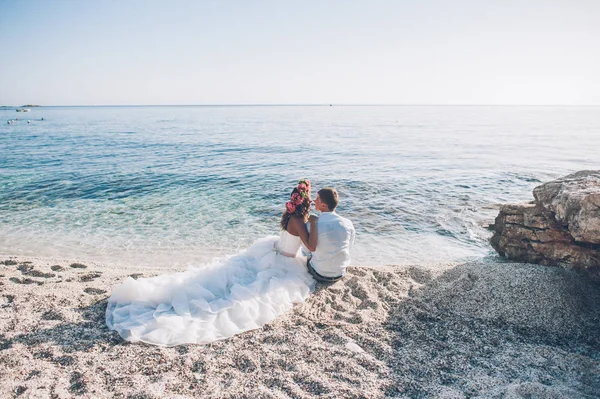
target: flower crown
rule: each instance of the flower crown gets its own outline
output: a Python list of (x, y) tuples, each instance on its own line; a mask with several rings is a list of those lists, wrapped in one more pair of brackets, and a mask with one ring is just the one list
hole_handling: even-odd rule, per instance
[(309, 196), (310, 188), (310, 181), (306, 179), (303, 180), (301, 179), (296, 187), (297, 192), (296, 192), (291, 195), (290, 201), (286, 202), (286, 209), (287, 213), (292, 214), (296, 211), (297, 206), (303, 203), (306, 198), (310, 200)]

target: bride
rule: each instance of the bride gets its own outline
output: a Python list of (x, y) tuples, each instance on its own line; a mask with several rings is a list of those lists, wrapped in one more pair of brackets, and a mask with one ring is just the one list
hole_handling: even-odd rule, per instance
[(306, 269), (306, 258), (299, 249), (302, 243), (312, 252), (316, 246), (316, 217), (311, 216), (311, 233), (307, 232), (306, 223), (309, 219), (310, 200), (310, 182), (302, 179), (292, 192), (281, 219), (282, 230), (279, 237), (271, 236), (259, 240), (245, 251), (222, 262), (205, 268), (191, 268), (184, 272), (135, 280), (129, 277), (121, 284), (113, 288), (106, 310), (106, 322), (109, 328), (118, 332), (126, 341), (140, 341), (156, 345), (171, 346), (189, 343), (204, 344), (230, 337), (236, 334), (261, 327), (283, 313), (292, 308), (293, 303), (304, 301), (314, 288), (315, 282)]

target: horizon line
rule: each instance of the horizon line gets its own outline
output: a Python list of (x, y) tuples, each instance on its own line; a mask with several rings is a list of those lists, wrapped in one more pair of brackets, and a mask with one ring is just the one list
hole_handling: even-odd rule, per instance
[(593, 107), (600, 106), (600, 104), (437, 104), (433, 103), (429, 104), (424, 103), (406, 104), (380, 103), (367, 103), (363, 104), (359, 103), (254, 103), (242, 104), (232, 103), (230, 104), (92, 104), (74, 105), (64, 104), (44, 105), (36, 104), (14, 105), (0, 105), (0, 108), (18, 108), (29, 107), (33, 108), (42, 107), (246, 107), (291, 106), (391, 106), (395, 106), (399, 107), (408, 106), (416, 106), (420, 107), (435, 106), (439, 106), (458, 107), (462, 106), (469, 107), (488, 106), (507, 107), (529, 107), (544, 106), (555, 107), (559, 106), (568, 107)]

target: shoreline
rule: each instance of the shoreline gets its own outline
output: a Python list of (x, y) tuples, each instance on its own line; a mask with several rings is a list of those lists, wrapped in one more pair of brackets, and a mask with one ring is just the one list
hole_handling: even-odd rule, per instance
[(350, 267), (344, 280), (329, 286), (320, 285), (307, 300), (262, 328), (207, 345), (184, 345), (168, 348), (123, 341), (116, 332), (108, 331), (103, 318), (111, 288), (128, 276), (145, 277), (187, 268), (144, 268), (76, 260), (0, 255), (0, 356), (0, 397), (61, 398), (73, 397), (202, 398), (405, 398), (428, 397), (457, 398), (477, 397), (600, 398), (600, 286), (572, 271), (530, 264), (476, 262), (432, 268), (413, 266)]

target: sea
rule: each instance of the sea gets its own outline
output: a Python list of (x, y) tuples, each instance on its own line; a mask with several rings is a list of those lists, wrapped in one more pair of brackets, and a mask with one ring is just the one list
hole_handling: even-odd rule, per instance
[(261, 237), (280, 234), (279, 220), (291, 191), (299, 179), (311, 179), (314, 194), (322, 187), (335, 187), (340, 194), (339, 214), (353, 221), (357, 238), (351, 254), (355, 266), (414, 265), (432, 266), (469, 261), (499, 259), (487, 241), (500, 204), (531, 201), (533, 188), (545, 182), (583, 169), (600, 169), (600, 106), (371, 106), (326, 104), (322, 105), (190, 106), (147, 106), (31, 107), (30, 112), (16, 112), (12, 106), (0, 110), (0, 254), (78, 259), (143, 267), (168, 267), (201, 266), (240, 252)]

